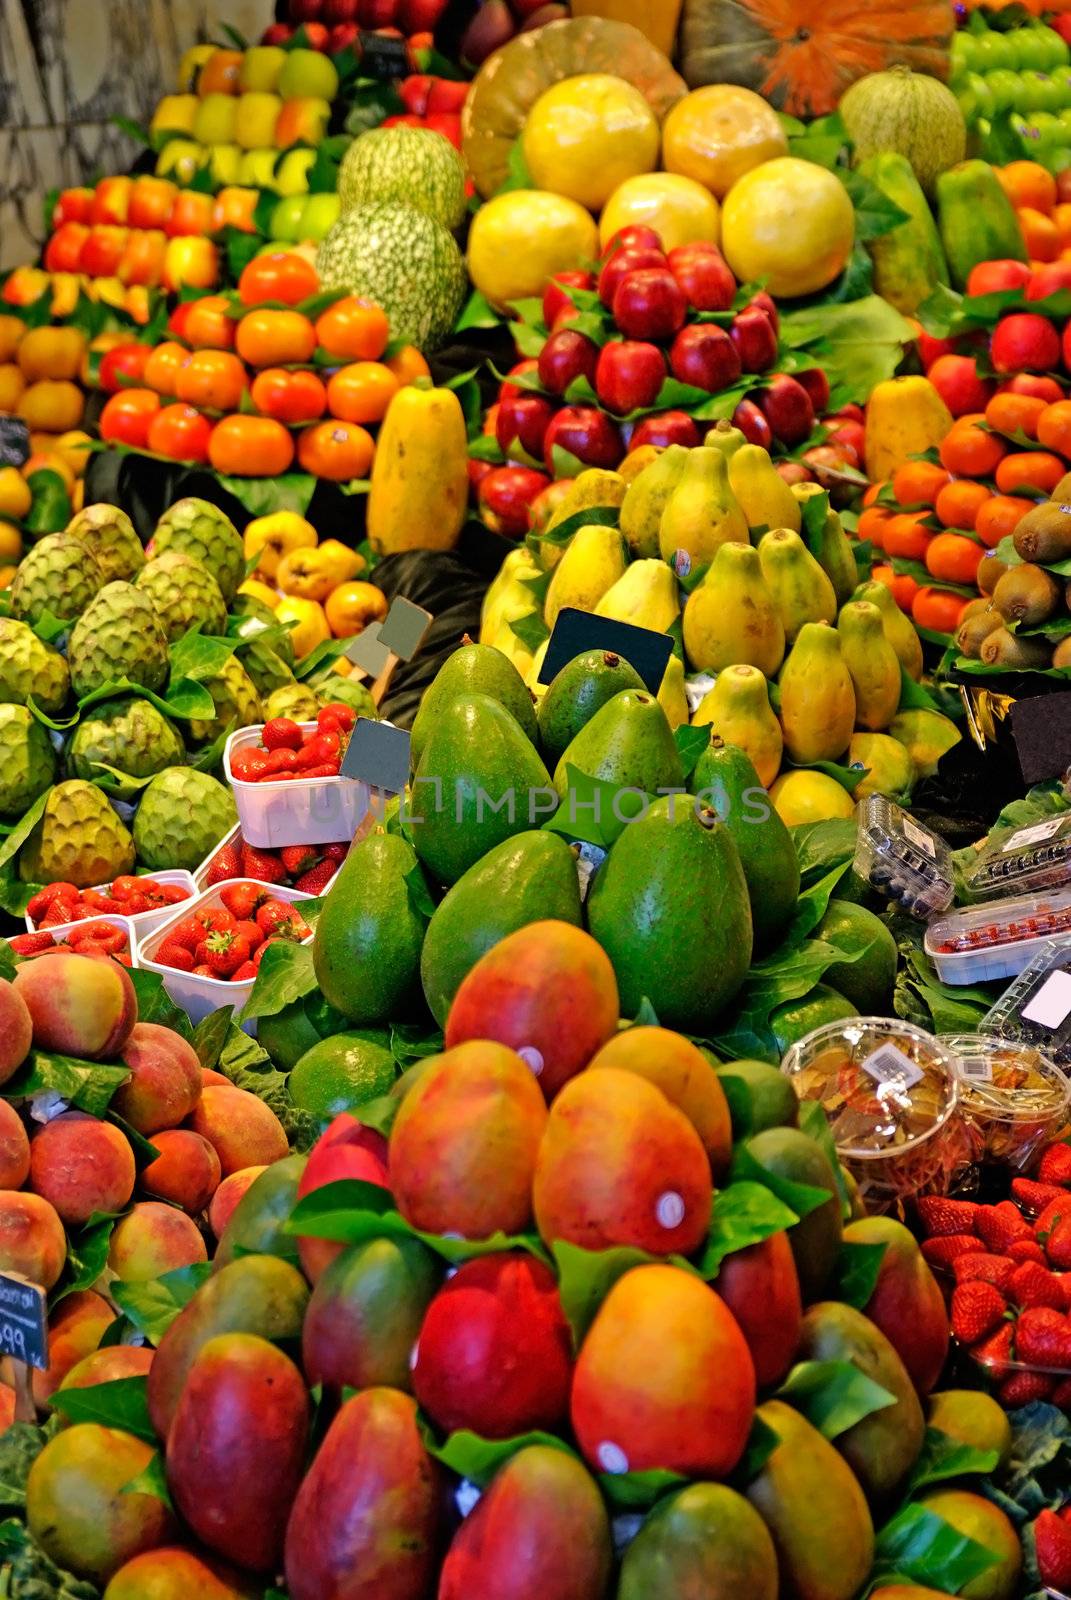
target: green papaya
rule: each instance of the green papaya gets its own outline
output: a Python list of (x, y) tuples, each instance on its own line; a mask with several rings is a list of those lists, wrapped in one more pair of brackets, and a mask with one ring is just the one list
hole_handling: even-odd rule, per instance
[(943, 246), (927, 200), (908, 160), (902, 154), (889, 150), (871, 156), (860, 163), (858, 170), (887, 198), (906, 214), (906, 219), (888, 232), (868, 241), (866, 247), (873, 263), (875, 290), (904, 314), (909, 315), (942, 284), (949, 283), (949, 270)]
[(1017, 216), (991, 165), (983, 160), (972, 159), (957, 164), (938, 177), (936, 186), (939, 229), (953, 285), (962, 291), (973, 267), (983, 261), (1009, 259), (1027, 262), (1028, 255)]

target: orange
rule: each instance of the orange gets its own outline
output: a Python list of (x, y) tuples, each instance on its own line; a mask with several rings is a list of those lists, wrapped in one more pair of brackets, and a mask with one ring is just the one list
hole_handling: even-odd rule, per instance
[(914, 578), (907, 574), (896, 574), (892, 567), (883, 565), (872, 568), (872, 578), (888, 588), (901, 609), (910, 614), (912, 601), (920, 586)]
[(31, 430), (47, 430), (55, 435), (78, 427), (82, 421), (85, 399), (83, 392), (77, 384), (68, 380), (42, 379), (26, 387), (18, 402), (17, 411)]
[(924, 512), (899, 513), (891, 517), (884, 527), (884, 548), (887, 555), (907, 559), (922, 559), (932, 536), (931, 530), (924, 525)]
[(973, 528), (979, 511), (990, 497), (991, 492), (985, 485), (968, 480), (957, 479), (951, 481), (941, 490), (936, 499), (935, 510), (938, 519), (945, 527), (962, 528)]
[(395, 376), (401, 386), (407, 386), (422, 378), (430, 378), (430, 369), (422, 354), (413, 346), (404, 346), (394, 355), (385, 359), (384, 363)]
[(1024, 451), (1009, 455), (997, 466), (996, 477), (997, 488), (1004, 494), (1011, 494), (1020, 489), (1030, 489), (1049, 494), (1065, 475), (1067, 468), (1061, 457), (1045, 451)]
[(392, 399), (399, 387), (398, 378), (379, 362), (363, 361), (344, 366), (329, 379), (327, 387), (327, 405), (331, 415), (350, 422), (366, 424), (381, 422)]
[(931, 586), (919, 587), (912, 601), (912, 617), (917, 625), (942, 634), (954, 633), (964, 606), (968, 603), (964, 598), (949, 591)]
[[(390, 336), (389, 323), (386, 313), (378, 306), (357, 296), (346, 296), (327, 308), (316, 320), (315, 331), (318, 343), (329, 355), (346, 360), (377, 360), (386, 349)], [(397, 360), (411, 347), (404, 347)]]
[(277, 310), (260, 308), (247, 313), (238, 324), (236, 332), (236, 349), (243, 360), (256, 368), (310, 362), (317, 346), (316, 330), (308, 318), (294, 310)]
[(985, 546), (991, 549), (995, 548), (1003, 538), (1012, 534), (1018, 523), (1032, 507), (1028, 499), (999, 494), (989, 498), (979, 512), (974, 525), (974, 530)]
[(741, 177), (772, 159), (787, 156), (788, 141), (778, 115), (767, 101), (751, 90), (731, 84), (714, 84), (694, 90), (673, 107), (663, 125), (662, 166), (670, 173), (680, 173), (699, 182), (721, 200)]
[(166, 341), (153, 349), (145, 365), (142, 377), (145, 385), (159, 394), (171, 396), (175, 394), (179, 367), (190, 359), (190, 352), (182, 345), (174, 341)]
[(925, 555), (925, 565), (930, 574), (937, 579), (963, 584), (974, 584), (977, 569), (984, 553), (982, 546), (964, 535), (955, 533), (941, 533), (930, 542)]
[(1062, 247), (1058, 226), (1051, 217), (1031, 207), (1022, 207), (1017, 214), (1030, 260), (1045, 263), (1057, 260)]
[(364, 478), (371, 465), (374, 452), (374, 441), (362, 426), (340, 420), (317, 423), (303, 430), (298, 437), (298, 457), (301, 467), (315, 476), (341, 482)]
[(998, 437), (979, 428), (977, 424), (985, 419), (982, 413), (972, 413), (958, 419), (939, 447), (939, 456), (942, 464), (955, 475), (969, 477), (983, 477), (992, 473), (1006, 452), (1006, 446)]
[(188, 361), (178, 368), (175, 381), (175, 394), (178, 399), (201, 408), (221, 412), (230, 412), (238, 407), (246, 387), (246, 373), (244, 365), (235, 354), (224, 350), (202, 349), (194, 352)]
[(862, 504), (866, 509), (875, 504), (881, 491), (885, 486), (884, 482), (872, 483), (865, 491), (862, 498)]
[(943, 468), (925, 461), (907, 461), (895, 471), (892, 481), (893, 490), (900, 505), (913, 508), (919, 505), (933, 506), (941, 490), (950, 480), (950, 474)]
[(245, 476), (277, 476), (287, 471), (293, 461), (294, 449), (291, 435), (281, 423), (269, 418), (234, 415), (222, 419), (212, 431), (208, 447), (209, 460), (217, 472)]
[(1064, 202), (1057, 205), (1053, 212), (1053, 217), (1060, 239), (1062, 251), (1071, 245), (1071, 203)]
[(1071, 455), (1071, 400), (1061, 400), (1048, 406), (1038, 419), (1037, 430), (1037, 439), (1046, 449), (1056, 451), (1065, 456)]
[(189, 303), (182, 326), (182, 336), (191, 347), (229, 350), (234, 348), (236, 323), (228, 313), (231, 302), (227, 295), (209, 295)]
[(317, 373), (305, 370), (291, 371), (284, 368), (265, 368), (256, 375), (251, 386), (252, 399), (258, 411), (279, 421), (290, 424), (306, 423), (319, 419), (327, 408), (326, 388)]
[(864, 541), (869, 540), (878, 550), (884, 547), (884, 530), (892, 514), (887, 507), (873, 505), (863, 510), (860, 515), (857, 530), (858, 538)]
[(1008, 391), (993, 395), (986, 408), (985, 417), (987, 424), (1002, 433), (1013, 435), (1020, 432), (1030, 438), (1036, 438), (1038, 421), (1047, 404), (1039, 397)]
[(0, 414), (9, 414), (15, 411), (26, 386), (25, 380), (17, 364), (9, 362), (0, 364)]
[(1054, 177), (1039, 163), (1027, 160), (1019, 160), (995, 169), (999, 181), (1016, 208), (1030, 207), (1047, 214), (1053, 210), (1057, 200), (1057, 186)]

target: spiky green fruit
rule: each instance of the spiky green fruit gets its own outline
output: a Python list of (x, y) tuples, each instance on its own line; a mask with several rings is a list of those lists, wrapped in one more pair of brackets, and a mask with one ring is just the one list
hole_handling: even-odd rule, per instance
[(105, 583), (104, 574), (87, 546), (80, 540), (63, 533), (48, 535), (31, 548), (20, 564), (9, 591), (11, 608), (16, 617), (33, 625), (48, 612), (63, 622), (73, 622), (89, 604)]
[(245, 560), (242, 540), (234, 525), (222, 510), (203, 499), (187, 496), (167, 510), (156, 526), (148, 550), (150, 557), (155, 558), (169, 551), (176, 550), (188, 555), (207, 569), (215, 579), (227, 604), (232, 602), (245, 573)]
[(0, 705), (0, 815), (11, 820), (21, 816), (54, 781), (56, 769), (56, 755), (47, 731), (24, 705)]
[(207, 774), (188, 767), (173, 766), (156, 775), (146, 788), (133, 825), (134, 842), (141, 865), (150, 870), (177, 868), (193, 870), (237, 823), (237, 812), (230, 790)]
[(295, 684), (294, 675), (289, 665), (267, 644), (255, 639), (252, 644), (240, 650), (238, 658), (263, 700), (277, 690)]
[(263, 716), (261, 701), (255, 686), (236, 656), (232, 655), (228, 658), (220, 672), (203, 680), (203, 686), (211, 693), (216, 714), (209, 719), (191, 721), (189, 725), (190, 739), (198, 743), (210, 743), (230, 727), (243, 727), (262, 722)]
[(119, 508), (105, 503), (99, 503), (85, 507), (73, 517), (65, 532), (71, 537), (79, 539), (95, 558), (107, 581), (132, 581), (145, 564), (145, 553), (130, 517)]
[(275, 690), (264, 703), (263, 711), (265, 722), (278, 717), (286, 717), (299, 722), (315, 721), (320, 708), (320, 703), (313, 692), (304, 684), (295, 682)]
[(41, 710), (52, 717), (62, 710), (68, 696), (70, 681), (66, 660), (61, 654), (44, 643), (27, 624), (12, 618), (0, 618), (0, 702), (24, 704), (32, 697)]
[(136, 577), (136, 586), (151, 602), (168, 643), (173, 643), (198, 624), (203, 635), (220, 636), (226, 631), (227, 609), (218, 584), (210, 571), (193, 557), (178, 550), (171, 550), (148, 561)]
[(41, 883), (63, 880), (84, 888), (104, 883), (132, 870), (135, 858), (133, 838), (99, 787), (75, 778), (52, 787), (43, 814), (23, 846), (19, 858), (19, 875), (24, 882)]
[(231, 615), (239, 619), (239, 636), (244, 639), (250, 638), (257, 632), (273, 629), (271, 648), (288, 666), (293, 667), (295, 659), (291, 632), (279, 623), (270, 607), (254, 595), (239, 592), (231, 607)]
[(332, 672), (326, 678), (318, 681), (315, 686), (315, 691), (321, 706), (334, 703), (350, 707), (358, 716), (378, 721), (378, 712), (367, 683)]
[(152, 601), (133, 584), (119, 581), (107, 584), (91, 602), (72, 629), (68, 646), (68, 661), (74, 693), (80, 698), (110, 683), (125, 680), (151, 690), (160, 689), (167, 680), (169, 668), (167, 642), (158, 623)]
[(117, 799), (134, 800), (141, 791), (138, 781), (150, 777), (166, 767), (184, 762), (186, 753), (182, 734), (151, 702), (138, 696), (109, 700), (93, 707), (80, 722), (71, 736), (66, 751), (67, 770), (74, 776), (91, 781), (101, 776), (101, 767), (105, 766), (133, 780), (128, 786), (113, 778)]

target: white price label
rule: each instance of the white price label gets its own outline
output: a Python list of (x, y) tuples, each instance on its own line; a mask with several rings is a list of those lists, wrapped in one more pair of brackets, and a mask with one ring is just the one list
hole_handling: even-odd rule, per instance
[(1059, 970), (1050, 974), (1021, 1013), (1023, 1020), (1050, 1029), (1058, 1028), (1071, 1013), (1071, 972)]
[(923, 1070), (893, 1044), (883, 1044), (862, 1062), (862, 1069), (880, 1084), (893, 1086), (901, 1090), (910, 1089), (924, 1077)]
[(961, 1057), (957, 1058), (957, 1068), (960, 1078), (972, 1082), (992, 1082), (992, 1063), (988, 1056), (984, 1055)]
[(1051, 837), (1061, 828), (1064, 818), (1058, 817), (1036, 825), (1016, 831), (1002, 846), (1002, 853), (1008, 853), (1044, 840)]
[(934, 841), (926, 831), (915, 823), (909, 818), (905, 816), (902, 823), (904, 835), (908, 840), (932, 859), (936, 858), (936, 850)]

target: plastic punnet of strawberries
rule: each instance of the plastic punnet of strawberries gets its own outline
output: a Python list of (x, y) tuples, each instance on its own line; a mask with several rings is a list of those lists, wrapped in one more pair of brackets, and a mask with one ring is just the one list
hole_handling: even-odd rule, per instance
[(131, 955), (126, 930), (112, 922), (88, 920), (71, 929), (64, 939), (57, 940), (51, 931), (44, 929), (12, 937), (7, 941), (12, 951), (23, 958), (33, 957), (55, 949), (66, 948), (84, 955), (104, 955), (111, 956), (125, 966), (131, 966)]
[(80, 891), (74, 884), (61, 880), (46, 885), (31, 897), (27, 905), (27, 913), (38, 931), (105, 914), (130, 916), (175, 905), (191, 896), (190, 889), (182, 885), (165, 884), (152, 878), (127, 874), (118, 877), (109, 884)]
[(348, 706), (332, 703), (319, 710), (315, 730), (305, 731), (297, 722), (285, 717), (274, 718), (263, 726), (260, 747), (238, 748), (230, 756), (230, 776), (238, 782), (253, 783), (338, 777), (347, 741), (356, 720), (356, 713)]
[(285, 941), (298, 943), (309, 937), (312, 931), (297, 907), (272, 896), (268, 888), (253, 883), (235, 882), (220, 889), (220, 906), (203, 905), (170, 928), (151, 958), (158, 963), (192, 975), (234, 982), (247, 982), (255, 979), (265, 950), (274, 943)]
[(327, 844), (298, 844), (276, 848), (253, 847), (238, 834), (219, 847), (210, 861), (206, 875), (206, 888), (237, 878), (251, 878), (272, 886), (287, 886), (314, 896), (320, 895), (335, 876), (350, 847), (349, 841)]

